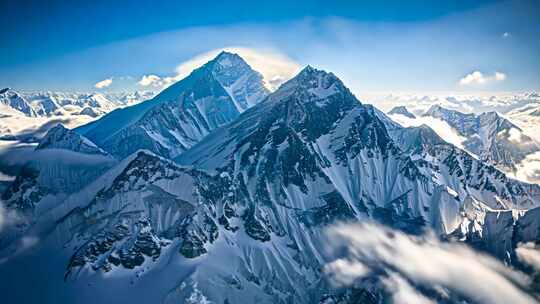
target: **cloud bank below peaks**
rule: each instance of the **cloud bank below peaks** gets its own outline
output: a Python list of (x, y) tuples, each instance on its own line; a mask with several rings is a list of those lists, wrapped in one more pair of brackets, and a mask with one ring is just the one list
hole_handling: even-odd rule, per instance
[(374, 223), (361, 223), (359, 224), (342, 224), (329, 228), (328, 235), (329, 248), (333, 249), (334, 258), (323, 269), (331, 283), (338, 287), (352, 286), (358, 283), (374, 282), (389, 294), (393, 303), (438, 303), (447, 300), (475, 303), (538, 303), (530, 288), (531, 279), (524, 274), (508, 268), (493, 258), (478, 253), (462, 244), (441, 242), (432, 235), (411, 236)]

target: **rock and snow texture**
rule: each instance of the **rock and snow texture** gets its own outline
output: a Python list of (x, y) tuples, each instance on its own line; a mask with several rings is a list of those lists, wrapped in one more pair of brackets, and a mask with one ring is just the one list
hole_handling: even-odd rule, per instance
[[(87, 185), (54, 192), (60, 186), (43, 183), (60, 179), (57, 168), (22, 174), (4, 196), (9, 210), (18, 210), (33, 216), (22, 232), (0, 235), (0, 260), (7, 258), (17, 244), (16, 236), (32, 234), (39, 241), (28, 255), (18, 255), (0, 265), (0, 270), (16, 274), (0, 286), (9, 301), (14, 294), (18, 302), (54, 301), (114, 303), (120, 301), (143, 303), (153, 302), (172, 303), (379, 303), (391, 300), (369, 283), (354, 289), (335, 289), (320, 272), (328, 262), (326, 229), (337, 222), (370, 219), (411, 234), (420, 234), (428, 227), (444, 238), (457, 238), (473, 243), (491, 242), (496, 248), (486, 248), (495, 254), (506, 253), (511, 257), (517, 245), (511, 237), (517, 234), (524, 243), (537, 239), (538, 229), (534, 208), (540, 206), (540, 187), (509, 179), (504, 173), (445, 141), (428, 127), (404, 128), (373, 107), (360, 103), (335, 75), (308, 66), (270, 95), (245, 84), (242, 64), (234, 54), (222, 53), (215, 59), (149, 101), (113, 112), (73, 133), (58, 126), (44, 139), (43, 146), (61, 150), (88, 151), (92, 146), (80, 134), (122, 160), (106, 172), (100, 171), (90, 180), (73, 177)], [(36, 299), (27, 289), (25, 276), (42, 273), (47, 268), (46, 286), (56, 293)], [(248, 96), (267, 96), (252, 103)], [(488, 241), (497, 238), (506, 241), (503, 245)]]
[(416, 116), (410, 112), (409, 112), (405, 106), (397, 106), (395, 107), (386, 114), (391, 115), (397, 114), (402, 115), (403, 115), (410, 118), (416, 118)]
[(417, 127), (424, 124), (430, 127), (447, 142), (466, 150), (483, 161), (493, 165), (515, 178), (528, 182), (538, 183), (540, 179), (540, 163), (537, 155), (540, 155), (540, 144), (530, 133), (513, 123), (507, 116), (492, 111), (479, 114), (469, 113), (464, 113), (454, 110), (447, 109), (439, 105), (432, 105), (422, 116), (412, 117), (397, 113), (389, 113), (390, 117), (405, 127)]
[(463, 147), (483, 160), (507, 172), (514, 173), (519, 169), (519, 165), (527, 156), (540, 151), (540, 143), (533, 139), (523, 132), (523, 130), (496, 112), (487, 112), (479, 115), (462, 113), (457, 111), (446, 109), (440, 106), (434, 105), (423, 116), (429, 116), (440, 119), (446, 122), (460, 134), (464, 138)]
[(5, 88), (0, 90), (0, 103), (3, 107), (19, 112), (28, 117), (33, 117), (38, 116), (36, 112), (31, 106), (28, 101), (17, 92), (9, 88)]
[(121, 106), (125, 106), (149, 99), (153, 96), (153, 92), (145, 91), (110, 93), (86, 93), (52, 92), (47, 91), (39, 92), (18, 92), (9, 88), (0, 89), (0, 103), (15, 110), (20, 112), (29, 117), (44, 117), (58, 115), (68, 113), (76, 113), (86, 108), (91, 108), (97, 113), (101, 115)]
[(188, 149), (213, 130), (226, 124), (237, 118), (242, 111), (262, 100), (269, 93), (264, 87), (261, 75), (253, 70), (236, 54), (222, 52), (213, 60), (192, 72), (189, 76), (164, 90), (153, 99), (134, 106), (114, 111), (100, 119), (78, 129), (78, 131), (115, 156), (124, 157), (140, 149), (146, 149), (159, 155), (172, 158), (177, 156)]
[(36, 149), (64, 149), (87, 154), (94, 154), (107, 155), (107, 153), (98, 147), (88, 139), (80, 135), (74, 131), (66, 128), (61, 124), (58, 125), (50, 129), (45, 136), (39, 143)]

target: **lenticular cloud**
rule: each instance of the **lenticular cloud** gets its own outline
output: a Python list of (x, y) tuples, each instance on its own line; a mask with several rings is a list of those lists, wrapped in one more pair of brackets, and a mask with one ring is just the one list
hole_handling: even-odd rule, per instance
[(412, 236), (372, 223), (362, 223), (360, 224), (341, 224), (330, 228), (328, 234), (335, 259), (324, 267), (324, 271), (331, 283), (338, 287), (352, 286), (356, 283), (376, 280), (390, 296), (393, 303), (435, 303), (450, 299), (476, 303), (538, 303), (530, 288), (530, 278), (520, 272), (508, 268), (493, 258), (480, 254), (461, 244), (441, 242), (431, 235)]

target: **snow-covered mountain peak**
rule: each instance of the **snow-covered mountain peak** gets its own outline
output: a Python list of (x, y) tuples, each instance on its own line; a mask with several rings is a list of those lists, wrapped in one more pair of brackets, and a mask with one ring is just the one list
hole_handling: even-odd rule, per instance
[(495, 124), (495, 125), (499, 131), (504, 130), (511, 130), (509, 129), (514, 128), (517, 130), (522, 131), (521, 128), (520, 128), (511, 122), (506, 118), (497, 112), (495, 111), (489, 111), (491, 112), (486, 112), (479, 115), (478, 118), (480, 122), (480, 124)]
[(302, 102), (302, 103), (314, 101), (318, 101), (318, 105), (320, 106), (331, 99), (339, 99), (334, 96), (343, 96), (345, 95), (352, 96), (352, 94), (345, 86), (340, 79), (333, 74), (325, 71), (316, 69), (308, 65), (293, 78), (282, 85), (272, 96), (272, 100), (283, 100), (290, 96), (295, 96), (294, 98)]
[(410, 112), (408, 110), (405, 106), (397, 106), (393, 108), (386, 114), (392, 115), (395, 114), (403, 115), (410, 118), (416, 118), (416, 116)]
[(225, 51), (221, 51), (213, 61), (218, 64), (223, 68), (227, 68), (245, 66), (249, 67), (249, 66), (238, 54)]
[(66, 128), (61, 124), (57, 124), (55, 127), (51, 128), (40, 142), (36, 148), (36, 150), (47, 149), (63, 149), (88, 154), (92, 154), (107, 155), (107, 153), (98, 147), (91, 141), (72, 130)]
[(76, 130), (86, 136), (112, 155), (124, 157), (131, 154), (140, 149), (147, 149), (159, 155), (169, 157), (175, 157), (184, 152), (213, 130), (226, 124), (237, 118), (240, 113), (264, 99), (269, 92), (265, 87), (261, 74), (255, 71), (238, 55), (224, 52), (194, 71), (190, 75), (167, 88), (152, 99), (139, 104), (112, 112), (100, 119)]
[(474, 114), (468, 114), (464, 113), (454, 110), (448, 109), (438, 104), (434, 104), (425, 112), (424, 116), (443, 117), (465, 117), (467, 116), (474, 117)]
[(0, 105), (3, 105), (7, 107), (11, 110), (14, 110), (20, 112), (26, 116), (30, 117), (34, 117), (38, 116), (37, 114), (28, 101), (16, 91), (10, 88), (5, 88), (0, 90)]

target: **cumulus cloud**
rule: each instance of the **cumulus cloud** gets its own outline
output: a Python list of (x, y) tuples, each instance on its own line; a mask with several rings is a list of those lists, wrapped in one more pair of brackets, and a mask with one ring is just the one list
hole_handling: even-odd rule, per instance
[(462, 86), (478, 85), (482, 85), (490, 83), (499, 82), (504, 81), (507, 77), (505, 73), (500, 72), (496, 72), (492, 75), (486, 75), (479, 71), (475, 71), (469, 74), (468, 74), (459, 80), (459, 84)]
[(143, 75), (141, 79), (137, 84), (144, 87), (152, 86), (153, 87), (159, 87), (163, 86), (163, 83), (162, 78), (156, 75), (151, 74), (149, 75)]
[(112, 78), (108, 78), (106, 79), (105, 79), (96, 83), (94, 86), (98, 89), (102, 89), (107, 87), (111, 85), (113, 81), (113, 79)]
[(228, 47), (209, 51), (196, 56), (178, 65), (175, 69), (175, 74), (171, 76), (163, 77), (154, 74), (144, 75), (138, 83), (141, 86), (151, 86), (157, 88), (164, 88), (188, 76), (194, 69), (198, 68), (214, 58), (222, 51), (226, 51), (237, 54), (243, 58), (253, 69), (261, 73), (267, 86), (270, 90), (274, 90), (285, 81), (293, 77), (300, 69), (300, 65), (286, 56), (276, 51), (270, 50), (265, 50), (241, 47)]
[(522, 290), (528, 290), (531, 283), (530, 278), (524, 274), (508, 268), (493, 258), (476, 252), (462, 244), (442, 242), (432, 235), (411, 236), (374, 223), (362, 223), (358, 224), (343, 224), (331, 227), (328, 231), (329, 248), (334, 250), (335, 258), (322, 269), (335, 286), (349, 286), (351, 282), (360, 283), (364, 280), (380, 280), (380, 286), (390, 293), (395, 303), (435, 303), (442, 299), (466, 299), (474, 303), (537, 303), (532, 295)]

